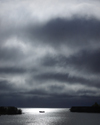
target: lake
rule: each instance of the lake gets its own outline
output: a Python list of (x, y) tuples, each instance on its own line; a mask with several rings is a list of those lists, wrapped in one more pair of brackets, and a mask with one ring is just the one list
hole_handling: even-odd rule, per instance
[[(8, 115), (4, 115), (0, 116), (0, 125), (100, 125), (100, 112), (99, 114), (97, 113), (73, 113), (69, 111), (69, 108), (21, 108), (24, 114), (20, 115), (11, 115), (13, 116)], [(39, 113), (39, 111), (45, 111), (45, 113)]]

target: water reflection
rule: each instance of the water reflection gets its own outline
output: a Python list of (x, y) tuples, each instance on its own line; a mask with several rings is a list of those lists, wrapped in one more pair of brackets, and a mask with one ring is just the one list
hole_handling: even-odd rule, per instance
[[(72, 113), (68, 110), (70, 109), (58, 109), (52, 108), (54, 109), (42, 108), (25, 108), (23, 109), (22, 107), (22, 109), (24, 113), (25, 114), (19, 115), (15, 115), (11, 116), (5, 115), (0, 116), (0, 125), (100, 125), (100, 114), (99, 114), (93, 113), (95, 114), (89, 113)], [(39, 113), (40, 109), (41, 110), (45, 111), (45, 113)]]
[[(37, 125), (65, 125), (66, 123), (67, 118), (65, 116), (66, 112), (69, 112), (69, 109), (63, 109), (49, 108), (33, 108), (35, 109), (32, 108), (28, 109), (30, 108), (26, 109), (23, 109), (23, 111), (25, 114), (29, 116), (27, 123), (27, 125), (34, 125), (32, 124)], [(45, 111), (45, 113), (39, 113), (39, 111)]]
[(40, 110), (41, 111), (45, 111), (46, 115), (48, 113), (60, 113), (66, 111), (68, 111), (68, 109), (66, 109), (58, 108), (60, 109), (56, 108), (22, 108), (23, 113), (28, 114), (38, 114)]

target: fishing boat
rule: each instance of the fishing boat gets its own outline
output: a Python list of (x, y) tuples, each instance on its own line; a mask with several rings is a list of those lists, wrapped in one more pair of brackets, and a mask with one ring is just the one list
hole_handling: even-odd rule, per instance
[(45, 113), (45, 111), (39, 111), (39, 113)]

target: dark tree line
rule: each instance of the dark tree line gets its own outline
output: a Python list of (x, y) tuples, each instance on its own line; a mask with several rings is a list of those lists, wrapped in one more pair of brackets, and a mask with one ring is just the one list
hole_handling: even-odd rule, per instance
[(22, 110), (12, 106), (7, 107), (1, 106), (0, 109), (0, 115), (11, 115), (22, 114)]

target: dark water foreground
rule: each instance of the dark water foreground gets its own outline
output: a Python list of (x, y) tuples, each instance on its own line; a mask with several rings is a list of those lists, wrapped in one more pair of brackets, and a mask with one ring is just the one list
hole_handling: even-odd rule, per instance
[(11, 115), (22, 114), (22, 110), (17, 108), (17, 107), (10, 106), (8, 107), (1, 106), (0, 109), (0, 115)]

